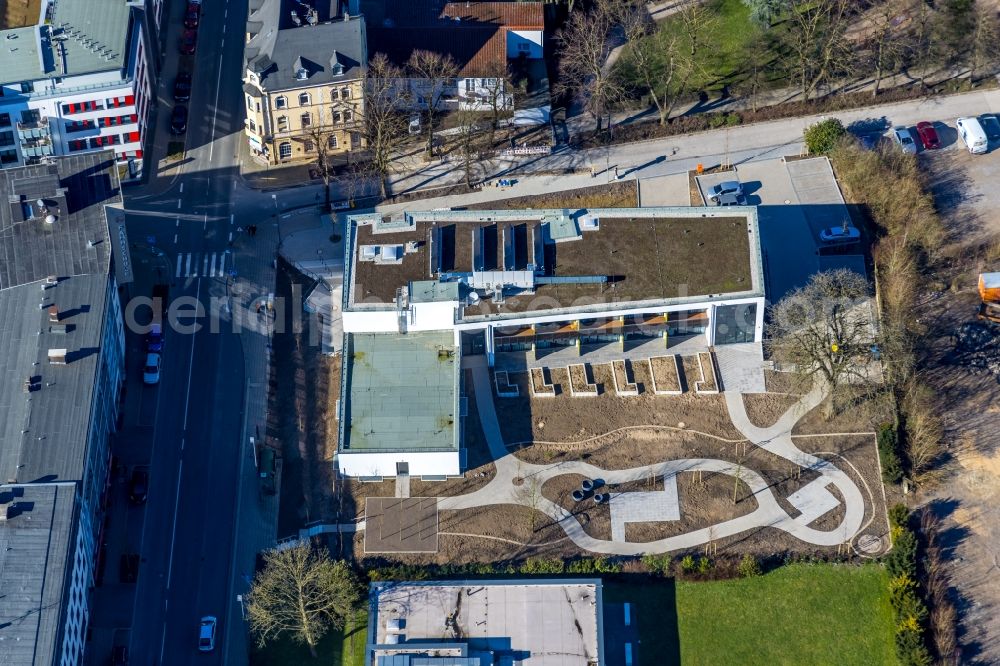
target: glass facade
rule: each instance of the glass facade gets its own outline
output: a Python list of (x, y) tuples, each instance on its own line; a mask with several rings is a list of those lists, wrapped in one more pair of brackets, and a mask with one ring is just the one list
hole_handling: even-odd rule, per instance
[(755, 338), (755, 331), (757, 315), (757, 307), (755, 303), (731, 305), (720, 306), (716, 309), (715, 328), (715, 345), (753, 342)]

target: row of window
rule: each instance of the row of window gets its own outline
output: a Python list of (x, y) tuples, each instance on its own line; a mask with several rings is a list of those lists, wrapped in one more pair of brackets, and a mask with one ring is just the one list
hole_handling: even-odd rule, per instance
[[(19, 87), (21, 93), (30, 93), (34, 91), (34, 83), (30, 81), (26, 82), (22, 82), (19, 84), (9, 86), (13, 88)], [(0, 97), (3, 97), (5, 94), (5, 90), (3, 86), (0, 86)], [(61, 79), (56, 79), (57, 84)]]
[(133, 105), (136, 98), (132, 95), (113, 97), (103, 101), (95, 100), (90, 100), (82, 102), (63, 104), (62, 109), (63, 114), (68, 115), (106, 109), (107, 108), (120, 108)]
[[(352, 98), (351, 87), (344, 87), (339, 89), (331, 89), (330, 94), (331, 100), (336, 101), (340, 99), (347, 100)], [(280, 109), (288, 108), (288, 99), (285, 95), (280, 95), (275, 98), (275, 108)], [(298, 95), (298, 100), (299, 106), (307, 106), (311, 104), (311, 94), (306, 92)], [(250, 108), (251, 98), (248, 97), (248, 108)]]
[[(354, 119), (354, 115), (352, 111), (348, 110), (341, 111), (331, 110), (331, 124), (349, 123)], [(288, 117), (284, 115), (277, 116), (277, 131), (289, 131), (289, 121)], [(303, 128), (308, 128), (312, 126), (313, 122), (313, 116), (309, 113), (303, 113), (300, 117), (300, 126)]]
[(138, 142), (140, 139), (140, 133), (136, 131), (116, 135), (112, 135), (92, 137), (88, 139), (80, 139), (69, 141), (68, 145), (70, 152), (74, 152), (91, 148), (98, 148), (128, 143)]
[[(279, 159), (286, 160), (292, 158), (292, 146), (291, 142), (285, 141), (280, 143), (278, 147)], [(307, 139), (302, 142), (304, 152), (310, 153), (315, 152), (316, 148), (315, 142), (311, 139)], [(327, 139), (328, 148), (332, 150), (338, 149), (339, 145), (339, 140), (337, 136), (331, 135)], [(359, 133), (353, 132), (350, 138), (351, 147), (354, 148), (360, 144), (361, 138)]]

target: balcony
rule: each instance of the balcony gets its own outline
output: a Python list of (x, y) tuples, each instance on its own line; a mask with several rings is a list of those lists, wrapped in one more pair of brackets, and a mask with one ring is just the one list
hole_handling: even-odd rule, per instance
[(42, 117), (32, 121), (24, 122), (17, 122), (17, 128), (20, 133), (24, 132), (25, 133), (37, 131), (43, 131), (47, 135), (49, 131), (48, 117)]

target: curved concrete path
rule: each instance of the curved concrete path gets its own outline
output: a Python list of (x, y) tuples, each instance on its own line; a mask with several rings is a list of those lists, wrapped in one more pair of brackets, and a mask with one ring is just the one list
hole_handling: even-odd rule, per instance
[[(623, 470), (605, 470), (578, 460), (542, 465), (522, 462), (508, 451), (503, 441), (493, 402), (489, 371), (484, 359), (467, 359), (465, 366), (471, 370), (475, 389), (477, 409), (487, 442), (496, 467), (496, 477), (482, 488), (469, 494), (439, 498), (438, 508), (444, 510), (466, 509), (499, 504), (516, 504), (540, 510), (559, 524), (571, 540), (582, 549), (601, 554), (630, 555), (667, 552), (695, 547), (719, 538), (735, 535), (763, 527), (780, 529), (807, 543), (823, 546), (833, 546), (849, 541), (861, 529), (865, 508), (862, 493), (845, 473), (828, 462), (798, 449), (791, 439), (791, 429), (799, 419), (823, 400), (823, 392), (818, 389), (811, 390), (769, 428), (758, 428), (749, 422), (740, 393), (726, 392), (725, 398), (733, 423), (754, 444), (797, 465), (817, 472), (840, 491), (846, 502), (845, 517), (837, 528), (826, 532), (810, 528), (801, 520), (791, 517), (780, 505), (765, 479), (757, 472), (722, 460), (704, 459), (682, 459)], [(616, 484), (687, 471), (705, 471), (739, 477), (751, 490), (758, 506), (749, 514), (702, 529), (651, 542), (636, 543), (601, 540), (587, 534), (577, 519), (565, 509), (540, 495), (541, 486), (550, 479), (565, 474), (578, 474)]]

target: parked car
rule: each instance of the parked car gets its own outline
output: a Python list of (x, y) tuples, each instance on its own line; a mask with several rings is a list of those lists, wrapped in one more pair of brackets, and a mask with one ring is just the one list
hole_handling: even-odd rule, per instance
[(200, 21), (200, 5), (188, 3), (183, 22), (184, 27), (190, 29), (197, 29)]
[(147, 353), (146, 360), (143, 370), (143, 382), (147, 385), (153, 385), (158, 384), (160, 379), (161, 357), (160, 353)]
[(893, 139), (900, 147), (904, 153), (913, 154), (917, 153), (917, 146), (912, 134), (908, 128), (902, 127), (904, 128), (897, 128), (893, 130)]
[(215, 642), (217, 619), (213, 616), (206, 616), (201, 618), (199, 632), (198, 649), (202, 652), (210, 652), (214, 650)]
[(173, 94), (175, 102), (185, 102), (189, 100), (192, 86), (192, 76), (190, 72), (184, 71), (180, 71), (174, 79)]
[(743, 194), (742, 184), (738, 181), (725, 181), (715, 185), (710, 188), (710, 199), (713, 203), (720, 204), (724, 195), (734, 195), (741, 198)]
[(939, 137), (932, 123), (924, 121), (916, 124), (916, 130), (919, 138), (924, 149), (930, 150), (940, 148), (941, 144)]
[(1000, 121), (995, 115), (989, 114), (984, 114), (979, 117), (979, 121), (985, 132), (989, 141), (991, 142), (1000, 141)]
[(130, 481), (129, 490), (129, 499), (134, 504), (140, 504), (145, 503), (148, 493), (149, 474), (147, 469), (138, 467), (133, 470)]
[(726, 193), (719, 196), (716, 202), (719, 206), (745, 205), (745, 197), (739, 193)]
[(829, 245), (844, 245), (856, 243), (860, 240), (860, 231), (856, 227), (846, 224), (840, 226), (827, 228), (821, 231), (819, 236), (822, 243)]
[(977, 118), (971, 117), (957, 118), (956, 125), (959, 135), (970, 153), (975, 154), (982, 154), (988, 151), (989, 140), (985, 131)]
[(187, 107), (181, 104), (177, 104), (172, 111), (170, 121), (170, 129), (171, 133), (177, 135), (182, 134), (186, 131), (188, 118), (188, 111)]
[(158, 323), (152, 323), (146, 341), (147, 353), (153, 353), (162, 354), (164, 338), (163, 340), (162, 326)]
[(184, 31), (180, 43), (180, 53), (183, 55), (192, 55), (196, 52), (197, 31), (188, 29)]

